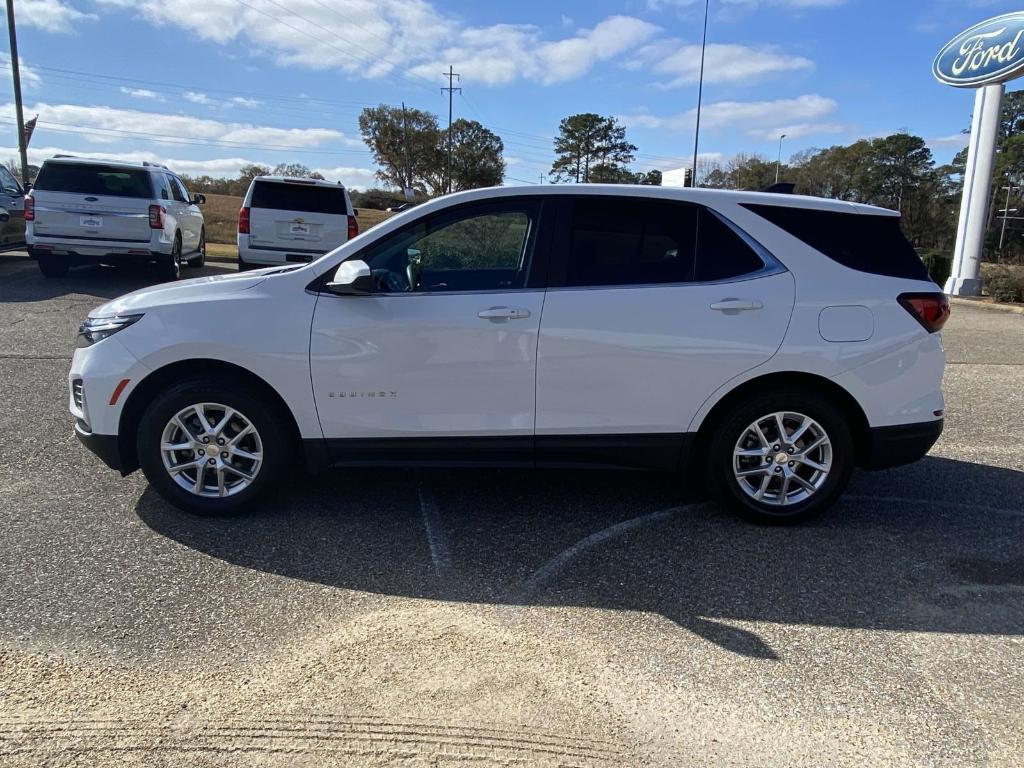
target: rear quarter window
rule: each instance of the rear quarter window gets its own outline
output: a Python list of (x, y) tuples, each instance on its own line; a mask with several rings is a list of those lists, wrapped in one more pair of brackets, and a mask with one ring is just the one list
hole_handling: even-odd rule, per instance
[(278, 183), (257, 181), (254, 186), (250, 207), (256, 208), (340, 215), (348, 213), (344, 187), (327, 187), (316, 185), (307, 185), (299, 183)]
[(143, 169), (121, 168), (99, 165), (73, 163), (47, 163), (41, 169), (35, 185), (35, 190), (62, 192), (87, 195), (146, 198), (152, 198), (154, 194), (149, 172)]
[(743, 204), (744, 207), (779, 227), (832, 260), (854, 270), (878, 275), (919, 280), (929, 280), (927, 269), (901, 230), (899, 216), (863, 214), (758, 204)]

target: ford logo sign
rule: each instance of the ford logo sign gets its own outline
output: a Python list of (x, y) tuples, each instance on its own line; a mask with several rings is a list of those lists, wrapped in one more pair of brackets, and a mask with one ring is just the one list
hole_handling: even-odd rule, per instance
[(941, 50), (933, 63), (933, 73), (939, 81), (956, 87), (978, 87), (1005, 81), (1024, 73), (1024, 12), (1015, 12), (988, 20), (974, 26), (958, 35)]

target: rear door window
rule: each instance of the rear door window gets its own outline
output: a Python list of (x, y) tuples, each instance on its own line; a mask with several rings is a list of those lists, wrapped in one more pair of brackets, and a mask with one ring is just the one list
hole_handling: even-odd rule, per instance
[(254, 186), (251, 203), (251, 208), (269, 209), (340, 215), (347, 215), (347, 209), (344, 187), (324, 186), (310, 184), (265, 182), (257, 181)]
[(570, 286), (606, 286), (689, 282), (693, 280), (696, 248), (698, 208), (686, 204), (645, 199), (603, 198), (576, 198), (573, 208), (568, 268), (565, 285)]
[(41, 170), (35, 185), (36, 190), (60, 192), (88, 195), (143, 198), (149, 198), (154, 195), (148, 171), (143, 169), (123, 168), (95, 164), (73, 163), (46, 163)]
[(854, 213), (745, 203), (744, 207), (761, 216), (832, 260), (852, 269), (872, 274), (918, 280), (929, 280), (927, 269), (901, 230), (899, 216)]
[(761, 270), (766, 266), (764, 261), (732, 226), (709, 209), (701, 209), (699, 220), (698, 239), (698, 254), (695, 272), (695, 282), (718, 281), (741, 277)]

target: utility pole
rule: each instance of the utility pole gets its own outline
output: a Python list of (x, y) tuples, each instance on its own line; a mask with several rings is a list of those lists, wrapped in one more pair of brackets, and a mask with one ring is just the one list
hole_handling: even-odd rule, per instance
[(452, 188), (451, 166), (452, 160), (452, 138), (453, 94), (457, 91), (461, 93), (462, 89), (453, 87), (454, 78), (461, 78), (461, 75), (453, 72), (453, 67), (450, 65), (448, 73), (441, 73), (448, 77), (449, 83), (448, 87), (440, 89), (448, 94), (449, 105), (448, 116), (446, 180), (446, 192), (451, 194)]
[(710, 0), (705, 0), (705, 8), (699, 79), (698, 98), (696, 116), (695, 136), (693, 162), (693, 187), (697, 187), (697, 169), (700, 125), (705, 59), (707, 40), (707, 32)]
[(412, 171), (409, 142), (408, 137), (408, 124), (406, 107), (403, 100), (402, 105), (402, 137), (404, 149), (405, 161), (405, 168), (403, 192), (407, 202), (414, 202), (414, 194), (412, 191)]
[(1006, 230), (1007, 220), (1011, 211), (1009, 208), (1010, 196), (1013, 190), (1019, 190), (1022, 188), (1011, 185), (1002, 187), (1002, 189), (1006, 191), (1006, 203), (1003, 211), (1002, 222), (999, 244), (1000, 259), (1001, 259), (1003, 250)]
[(779, 183), (780, 175), (781, 162), (782, 144), (787, 135), (783, 133), (780, 135), (779, 142), (779, 146), (777, 164), (775, 182), (777, 184)]
[(9, 31), (11, 64), (13, 79), (13, 87), (16, 111), (16, 116), (22, 179), (23, 186), (28, 184), (29, 179), (28, 174), (27, 147), (25, 132), (20, 77), (20, 70), (17, 43), (14, 6), (14, 0), (6, 0)]

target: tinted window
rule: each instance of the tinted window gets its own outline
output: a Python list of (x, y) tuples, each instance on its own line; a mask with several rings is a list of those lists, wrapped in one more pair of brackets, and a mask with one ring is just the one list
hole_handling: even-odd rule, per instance
[(525, 287), (533, 241), (537, 227), (539, 206), (534, 202), (468, 207), (438, 214), (418, 221), (370, 246), (357, 256), (368, 263), (374, 276), (375, 289), (384, 292), (426, 292), (504, 290)]
[(21, 187), (11, 172), (4, 166), (0, 165), (0, 185), (2, 185), (3, 191), (10, 194), (18, 195), (22, 193)]
[(258, 208), (342, 215), (347, 215), (344, 187), (339, 186), (326, 187), (317, 185), (297, 183), (280, 183), (256, 181), (254, 187), (251, 202), (251, 208)]
[(170, 192), (170, 183), (168, 177), (162, 174), (159, 174), (155, 177), (159, 185), (158, 196), (161, 199), (167, 200), (171, 199)]
[(696, 267), (695, 280), (699, 282), (725, 280), (738, 277), (759, 271), (765, 266), (764, 262), (734, 229), (716, 214), (706, 208), (700, 211), (698, 234), (698, 255)]
[(176, 183), (179, 189), (183, 202), (191, 202), (191, 196), (184, 183), (180, 178), (174, 177)]
[(168, 179), (170, 184), (172, 197), (175, 201), (182, 202), (188, 202), (187, 194), (184, 190), (180, 182), (176, 177), (168, 176)]
[(761, 216), (831, 259), (849, 268), (878, 275), (924, 280), (929, 279), (926, 268), (900, 229), (898, 216), (893, 216), (847, 213), (768, 205), (746, 204), (745, 207)]
[(34, 189), (49, 191), (66, 192), (87, 195), (102, 195), (126, 197), (151, 198), (153, 194), (148, 171), (141, 169), (129, 169), (92, 164), (72, 163), (43, 163)]
[(693, 280), (697, 231), (697, 208), (688, 204), (638, 199), (576, 198), (573, 212), (568, 271), (566, 284), (570, 286), (596, 286), (688, 282)]

